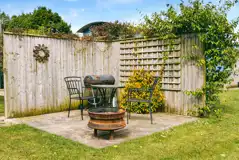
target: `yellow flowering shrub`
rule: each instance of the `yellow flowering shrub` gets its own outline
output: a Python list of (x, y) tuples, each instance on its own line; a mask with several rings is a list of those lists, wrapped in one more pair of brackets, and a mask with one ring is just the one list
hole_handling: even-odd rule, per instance
[[(129, 77), (128, 81), (125, 85), (125, 88), (122, 90), (121, 95), (121, 108), (122, 108), (126, 109), (128, 104), (127, 105), (128, 93), (129, 88), (147, 88), (151, 87), (153, 83), (155, 78), (153, 73), (146, 71), (143, 69), (139, 70), (134, 70), (133, 75)], [(160, 79), (157, 84), (153, 93), (152, 100), (152, 104), (151, 109), (152, 107), (152, 112), (155, 112), (163, 109), (164, 104), (164, 100), (165, 98), (161, 90)], [(131, 105), (131, 109), (130, 107), (131, 112), (140, 113), (149, 113), (149, 110), (148, 103), (146, 103), (132, 102)], [(132, 92), (132, 97), (139, 99), (149, 99), (149, 92), (145, 92), (141, 91), (142, 92)]]

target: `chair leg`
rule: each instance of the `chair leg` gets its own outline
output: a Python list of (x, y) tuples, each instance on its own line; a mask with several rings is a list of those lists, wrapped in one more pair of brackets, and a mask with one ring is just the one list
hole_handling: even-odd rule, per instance
[(132, 103), (130, 102), (128, 103), (130, 103), (129, 107), (130, 105), (129, 114), (129, 119), (131, 119), (131, 109), (130, 111)]
[(68, 111), (68, 119), (70, 115), (71, 103), (71, 97), (70, 99)]
[(151, 124), (153, 124), (153, 119), (152, 114), (151, 103), (149, 104), (150, 116)]
[(81, 100), (81, 117), (83, 121), (83, 111), (84, 107), (83, 104), (83, 100)]
[(129, 118), (128, 113), (129, 115), (128, 110), (129, 109), (126, 110), (127, 114), (127, 124), (129, 124)]
[(128, 102), (127, 109), (126, 108), (127, 116), (127, 124), (129, 124), (129, 115), (130, 109), (129, 111), (130, 106), (130, 102)]

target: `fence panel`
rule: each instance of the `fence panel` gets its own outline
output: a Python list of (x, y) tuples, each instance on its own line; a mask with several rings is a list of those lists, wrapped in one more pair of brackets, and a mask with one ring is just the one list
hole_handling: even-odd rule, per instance
[[(188, 114), (188, 110), (189, 111), (195, 110), (194, 105), (204, 105), (204, 98), (199, 99), (185, 94), (185, 91), (194, 91), (197, 89), (201, 89), (205, 82), (205, 76), (204, 67), (200, 66), (197, 66), (195, 62), (191, 61), (185, 60), (187, 56), (194, 54), (198, 56), (203, 56), (203, 46), (199, 41), (197, 36), (193, 34), (189, 34), (174, 39), (170, 39), (162, 40), (156, 38), (152, 39), (142, 39), (123, 41), (120, 44), (120, 80), (123, 84), (127, 81), (128, 77), (132, 75), (133, 71), (144, 68), (144, 69), (149, 71), (154, 72), (155, 76), (160, 76), (162, 65), (165, 65), (162, 82), (162, 88), (166, 97), (166, 105), (165, 110), (166, 112), (182, 114)], [(163, 58), (165, 54), (168, 54), (168, 58), (164, 64), (163, 63)]]
[[(101, 74), (112, 74), (116, 79), (117, 84), (120, 82), (124, 83), (131, 74), (133, 70), (143, 68), (147, 70), (155, 72), (156, 75), (159, 74), (162, 64), (162, 53), (167, 52), (173, 45), (173, 51), (170, 52), (164, 71), (162, 85), (166, 98), (166, 104), (165, 111), (170, 113), (187, 114), (189, 110), (192, 110), (194, 105), (199, 105), (204, 104), (204, 98), (198, 99), (194, 97), (186, 95), (184, 92), (188, 90), (193, 91), (202, 87), (205, 82), (205, 72), (203, 67), (197, 66), (194, 62), (186, 61), (181, 57), (192, 54), (202, 55), (203, 48), (196, 35), (184, 35), (173, 40), (147, 39), (128, 40), (117, 42), (87, 42), (72, 40), (60, 39), (38, 36), (31, 36), (17, 35), (9, 33), (4, 33), (4, 66), (5, 114), (6, 117), (10, 117), (28, 115), (33, 115), (39, 112), (44, 113), (65, 108), (68, 104), (68, 93), (63, 78), (67, 76), (84, 76), (90, 74), (98, 75)], [(43, 44), (48, 47), (50, 58), (44, 63), (37, 62), (33, 56), (33, 48), (39, 44)]]
[[(117, 76), (119, 77), (117, 69), (118, 67), (119, 54), (110, 55), (112, 53), (116, 53), (119, 49), (119, 43), (87, 42), (72, 40), (48, 38), (46, 37), (32, 36), (16, 35), (8, 33), (4, 33), (4, 64), (5, 86), (5, 104), (6, 108), (5, 117), (11, 117), (29, 115), (48, 112), (67, 108), (68, 102), (68, 92), (63, 78), (67, 76), (83, 76), (91, 74), (111, 74), (116, 78), (116, 82), (118, 82)], [(39, 44), (43, 44), (48, 47), (49, 53), (50, 55), (48, 61), (44, 63), (37, 62), (33, 56), (33, 48)]]

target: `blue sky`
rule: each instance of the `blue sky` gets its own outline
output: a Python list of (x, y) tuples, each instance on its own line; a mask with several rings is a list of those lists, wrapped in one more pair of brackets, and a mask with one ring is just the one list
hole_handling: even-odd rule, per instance
[[(144, 14), (150, 14), (154, 12), (157, 12), (166, 8), (166, 4), (174, 4), (176, 7), (180, 2), (180, 0), (34, 0), (0, 0), (0, 7), (1, 11), (4, 11), (10, 15), (17, 15), (23, 12), (27, 13), (28, 12), (32, 12), (35, 7), (40, 6), (45, 6), (51, 9), (55, 12), (58, 12), (60, 16), (62, 16), (64, 20), (72, 25), (73, 32), (76, 32), (80, 28), (86, 24), (95, 21), (111, 21), (118, 20), (122, 21), (139, 22), (141, 17), (138, 11), (140, 11)], [(230, 20), (236, 18), (239, 14), (239, 5), (236, 5), (230, 12), (228, 17)], [(210, 0), (215, 3), (219, 1), (216, 0)], [(210, 1), (206, 0), (204, 1)]]

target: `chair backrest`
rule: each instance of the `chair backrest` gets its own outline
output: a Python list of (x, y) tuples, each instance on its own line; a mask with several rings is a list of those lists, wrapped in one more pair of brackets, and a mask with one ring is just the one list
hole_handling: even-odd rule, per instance
[(154, 82), (151, 88), (154, 90), (156, 86), (157, 85), (160, 78), (161, 77), (155, 77)]
[(150, 95), (149, 99), (150, 97), (150, 101), (151, 100), (154, 90), (156, 86), (157, 85), (160, 78), (161, 77), (155, 77), (153, 84), (151, 88)]
[(71, 76), (69, 77), (65, 77), (64, 79), (66, 83), (66, 85), (70, 95), (81, 94), (83, 93), (83, 87), (82, 78), (80, 77), (75, 76)]

